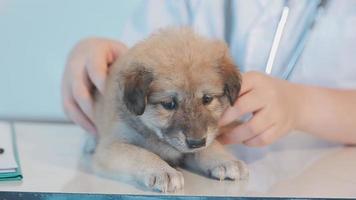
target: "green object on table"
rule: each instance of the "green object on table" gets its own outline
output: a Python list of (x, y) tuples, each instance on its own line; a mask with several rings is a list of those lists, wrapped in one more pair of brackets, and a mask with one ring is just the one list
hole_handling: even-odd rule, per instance
[(14, 130), (13, 125), (11, 125), (11, 130), (13, 153), (18, 167), (16, 168), (14, 172), (12, 172), (0, 173), (0, 181), (17, 181), (22, 180), (23, 176), (22, 175), (20, 164), (17, 147), (15, 131)]

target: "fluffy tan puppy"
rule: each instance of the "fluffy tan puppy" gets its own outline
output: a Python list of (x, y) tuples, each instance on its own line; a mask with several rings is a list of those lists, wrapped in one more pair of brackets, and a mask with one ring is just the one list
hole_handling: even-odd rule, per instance
[(99, 135), (97, 146), (94, 155), (94, 168), (97, 173), (113, 178), (132, 180), (150, 189), (165, 192), (172, 192), (182, 189), (184, 185), (182, 173), (173, 167), (180, 165), (216, 179), (222, 180), (226, 179), (235, 180), (246, 178), (248, 174), (245, 165), (227, 152), (215, 139), (219, 132), (218, 127), (218, 121), (224, 110), (236, 101), (240, 88), (240, 76), (229, 55), (226, 45), (222, 42), (201, 37), (188, 28), (172, 28), (159, 31), (136, 45), (111, 66), (104, 94), (95, 96), (95, 123), (98, 129)]

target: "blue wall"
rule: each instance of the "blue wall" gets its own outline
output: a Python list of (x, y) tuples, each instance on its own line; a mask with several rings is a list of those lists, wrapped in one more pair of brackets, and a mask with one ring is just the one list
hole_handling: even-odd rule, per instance
[(60, 119), (64, 119), (60, 98), (60, 82), (62, 73), (67, 55), (72, 46), (79, 40), (85, 37), (94, 36), (117, 38), (124, 22), (128, 18), (132, 11), (139, 2), (139, 0), (122, 1), (114, 0), (97, 1), (75, 0), (62, 0), (58, 1), (40, 0), (0, 0), (0, 118), (45, 119), (53, 120)]

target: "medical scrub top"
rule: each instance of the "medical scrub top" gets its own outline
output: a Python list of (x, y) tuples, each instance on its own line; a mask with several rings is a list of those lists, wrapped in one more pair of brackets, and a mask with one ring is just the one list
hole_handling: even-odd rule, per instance
[[(181, 0), (177, 1), (159, 0), (148, 0), (142, 2), (127, 23), (120, 39), (130, 47), (158, 29), (171, 26), (190, 26), (198, 33), (208, 37), (226, 41), (235, 62), (243, 72), (254, 70), (259, 71), (264, 71), (282, 10), (286, 0), (218, 0)], [(318, 7), (320, 0), (288, 0), (290, 11), (271, 75), (278, 77), (282, 75), (294, 52), (301, 36), (306, 29), (310, 30), (303, 50), (289, 79), (294, 82), (337, 88), (356, 88), (356, 0), (327, 0), (323, 7)], [(307, 23), (314, 20), (314, 25), (310, 28)]]

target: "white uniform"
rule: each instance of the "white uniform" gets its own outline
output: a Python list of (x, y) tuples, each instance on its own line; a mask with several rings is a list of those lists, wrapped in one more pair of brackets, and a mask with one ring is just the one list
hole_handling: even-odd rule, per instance
[[(285, 0), (279, 0), (185, 0), (145, 0), (139, 7), (125, 27), (121, 39), (130, 46), (159, 28), (168, 26), (187, 25), (192, 27), (199, 33), (209, 37), (225, 40), (228, 44), (235, 61), (242, 71), (248, 71), (253, 70), (264, 71), (273, 39)], [(304, 49), (290, 77), (290, 81), (338, 88), (356, 88), (356, 0), (329, 0), (324, 8), (316, 19), (315, 24), (311, 31)], [(320, 0), (289, 0), (290, 12), (273, 68), (272, 75), (281, 76), (294, 51), (300, 36), (307, 27), (306, 22), (312, 17), (314, 18)]]

